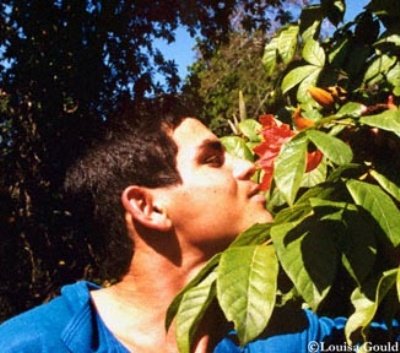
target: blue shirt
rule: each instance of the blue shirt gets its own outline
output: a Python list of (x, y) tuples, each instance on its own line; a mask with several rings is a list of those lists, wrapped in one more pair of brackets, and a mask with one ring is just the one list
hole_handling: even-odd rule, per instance
[[(88, 282), (81, 281), (74, 284), (63, 287), (60, 296), (47, 303), (26, 312), (7, 321), (0, 326), (0, 353), (129, 353), (107, 328), (95, 310), (89, 292), (100, 287)], [(310, 353), (309, 344), (314, 341), (318, 343), (333, 337), (335, 332), (342, 332), (345, 322), (343, 318), (336, 319), (320, 318), (310, 311), (304, 310), (302, 314), (302, 320), (294, 322), (290, 316), (280, 317), (272, 326), (276, 327), (267, 333), (263, 337), (243, 347), (238, 346), (234, 332), (228, 335), (214, 348), (214, 353), (272, 353), (276, 352)], [(298, 329), (293, 329), (297, 325)]]

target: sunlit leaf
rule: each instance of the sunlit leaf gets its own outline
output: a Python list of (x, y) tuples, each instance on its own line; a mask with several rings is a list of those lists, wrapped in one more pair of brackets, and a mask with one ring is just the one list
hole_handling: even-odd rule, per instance
[(256, 245), (260, 244), (264, 242), (270, 238), (269, 232), (272, 224), (270, 222), (265, 224), (256, 224), (240, 234), (230, 245), (229, 247), (235, 247), (251, 245)]
[(292, 60), (296, 52), (298, 38), (297, 38), (299, 29), (298, 26), (289, 26), (285, 28), (276, 36), (265, 46), (264, 54), (262, 60), (265, 69), (268, 74), (272, 74), (275, 70), (279, 61), (288, 64)]
[(225, 136), (220, 138), (221, 143), (223, 144), (227, 152), (241, 159), (252, 161), (254, 160), (254, 158), (253, 154), (246, 144), (246, 143), (243, 139), (238, 136)]
[(385, 44), (390, 43), (394, 44), (399, 47), (400, 47), (400, 35), (398, 34), (388, 34), (390, 35), (383, 36), (381, 39), (374, 43), (374, 46), (377, 46), (381, 44)]
[(317, 84), (318, 78), (321, 72), (321, 69), (317, 69), (302, 81), (299, 85), (297, 92), (296, 97), (298, 101), (304, 104), (305, 103), (314, 101), (308, 91), (310, 87), (314, 86)]
[(295, 54), (297, 49), (298, 39), (299, 27), (294, 25), (290, 25), (279, 33), (278, 40), (278, 52), (284, 63), (287, 64), (291, 62)]
[(366, 125), (379, 128), (384, 130), (391, 131), (400, 137), (400, 109), (395, 110), (387, 110), (379, 114), (362, 117), (360, 120), (360, 122)]
[(383, 76), (382, 75), (387, 73), (395, 63), (397, 59), (393, 56), (389, 56), (385, 54), (383, 54), (374, 60), (368, 68), (364, 76), (364, 82), (366, 82), (370, 84), (373, 84), (380, 80)]
[(289, 72), (284, 78), (282, 82), (282, 90), (284, 94), (314, 73), (314, 76), (316, 72), (320, 73), (320, 69), (318, 66), (310, 65), (304, 65), (306, 66), (301, 66), (294, 69)]
[(293, 204), (297, 192), (301, 184), (306, 165), (306, 161), (307, 141), (301, 133), (283, 145), (283, 147), (275, 162), (275, 168), (274, 177), (277, 186), (286, 199), (289, 204)]
[(375, 298), (368, 298), (358, 286), (351, 295), (351, 300), (354, 307), (355, 311), (349, 318), (346, 324), (345, 331), (347, 340), (351, 342), (351, 335), (357, 330), (361, 328), (363, 333), (365, 328), (371, 323), (376, 313), (380, 303), (389, 291), (395, 285), (398, 274), (398, 269), (386, 271), (380, 279), (375, 292)]
[(308, 39), (303, 49), (302, 54), (303, 57), (309, 64), (322, 67), (325, 63), (325, 53), (319, 42), (314, 40), (315, 39)]
[(308, 204), (310, 203), (303, 203), (294, 205), (289, 208), (285, 208), (276, 214), (273, 225), (274, 226), (280, 223), (281, 223), (293, 222), (301, 220), (307, 217), (312, 215), (313, 213), (312, 207)]
[(379, 184), (382, 188), (398, 201), (400, 202), (400, 186), (397, 185), (382, 174), (378, 173), (376, 170), (372, 170), (371, 169), (370, 174)]
[(351, 162), (353, 155), (351, 148), (345, 143), (341, 140), (335, 137), (313, 129), (305, 131), (307, 136), (324, 155), (327, 158), (336, 164), (343, 165)]
[(271, 230), (271, 235), (279, 260), (285, 271), (301, 295), (309, 306), (315, 311), (321, 302), (327, 295), (331, 287), (335, 277), (337, 265), (337, 251), (332, 236), (322, 223), (317, 222), (311, 216), (302, 221), (284, 223), (273, 226)]
[(388, 72), (386, 77), (387, 77), (388, 82), (394, 86), (395, 87), (400, 87), (400, 62), (397, 62), (392, 69)]
[(236, 247), (229, 249), (223, 253), (218, 271), (217, 290), (217, 295), (219, 303), (228, 320), (233, 322), (241, 344), (244, 344), (260, 335), (267, 325), (272, 313), (275, 303), (277, 286), (278, 264), (273, 246), (258, 245), (254, 246)]
[(400, 212), (391, 198), (378, 186), (355, 180), (347, 180), (346, 185), (350, 193), (356, 204), (362, 207), (371, 214), (371, 215), (379, 225), (393, 245), (396, 246), (400, 244)]
[(342, 106), (335, 115), (339, 117), (353, 117), (357, 118), (361, 116), (361, 115), (365, 110), (366, 106), (362, 104), (357, 102), (348, 102)]
[(327, 166), (325, 161), (323, 160), (318, 166), (318, 167), (313, 170), (309, 172), (304, 174), (303, 179), (301, 185), (303, 187), (312, 187), (316, 185), (325, 181), (327, 173)]
[(196, 286), (187, 291), (183, 296), (176, 318), (175, 332), (177, 341), (178, 348), (180, 353), (189, 353), (191, 352), (190, 348), (199, 323), (203, 317), (205, 312), (211, 303), (215, 296), (216, 291), (215, 288), (216, 274), (215, 272), (211, 272), (206, 279)]
[(262, 129), (262, 125), (257, 121), (253, 119), (247, 119), (243, 121), (241, 121), (238, 125), (238, 127), (241, 133), (245, 136), (252, 142), (257, 142), (261, 141), (259, 134)]
[(219, 253), (212, 257), (196, 276), (190, 281), (174, 299), (168, 308), (165, 321), (165, 326), (166, 330), (168, 330), (179, 309), (181, 303), (184, 296), (186, 292), (200, 284), (203, 281), (210, 275), (218, 264), (220, 259), (221, 254)]
[(270, 42), (266, 44), (263, 57), (262, 62), (266, 71), (268, 75), (270, 75), (275, 71), (278, 61), (278, 38), (274, 37)]

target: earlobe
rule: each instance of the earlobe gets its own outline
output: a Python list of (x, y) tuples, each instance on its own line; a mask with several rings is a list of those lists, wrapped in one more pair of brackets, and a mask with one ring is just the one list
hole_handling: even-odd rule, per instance
[(122, 194), (121, 198), (123, 206), (127, 212), (131, 214), (132, 218), (136, 221), (149, 228), (164, 232), (169, 231), (172, 227), (172, 223), (168, 216), (165, 208), (155, 205), (153, 197), (150, 191), (146, 188), (134, 185), (126, 188)]

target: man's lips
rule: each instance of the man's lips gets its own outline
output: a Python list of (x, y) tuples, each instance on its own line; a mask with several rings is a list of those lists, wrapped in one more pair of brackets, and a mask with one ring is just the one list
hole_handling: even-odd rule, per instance
[(248, 197), (250, 198), (254, 196), (259, 194), (260, 192), (260, 185), (256, 184), (250, 189), (250, 191)]
[(265, 196), (260, 193), (261, 191), (260, 186), (259, 184), (255, 184), (251, 189), (248, 195), (249, 198), (256, 201), (265, 203)]

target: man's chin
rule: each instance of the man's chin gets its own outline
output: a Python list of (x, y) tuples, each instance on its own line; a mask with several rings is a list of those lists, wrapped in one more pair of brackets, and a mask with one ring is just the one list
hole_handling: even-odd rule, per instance
[(262, 209), (262, 210), (258, 212), (253, 223), (269, 223), (273, 221), (273, 217), (266, 209)]

